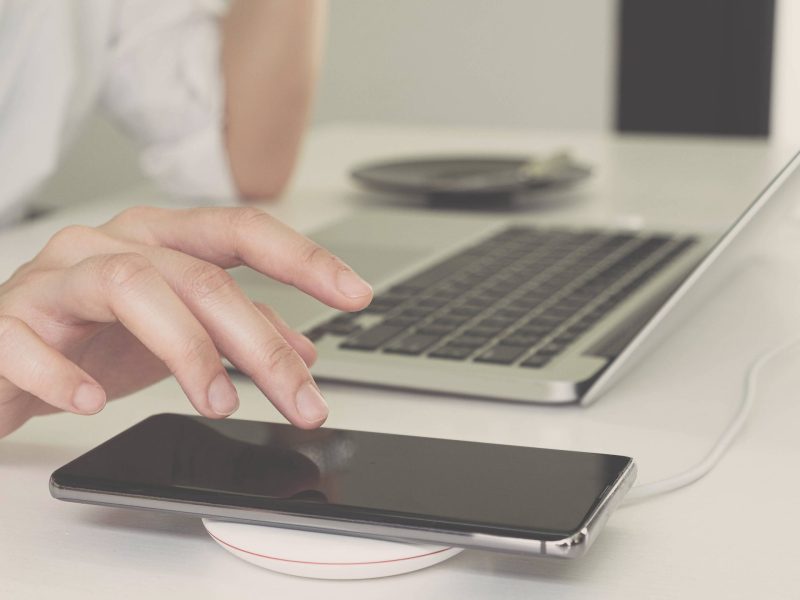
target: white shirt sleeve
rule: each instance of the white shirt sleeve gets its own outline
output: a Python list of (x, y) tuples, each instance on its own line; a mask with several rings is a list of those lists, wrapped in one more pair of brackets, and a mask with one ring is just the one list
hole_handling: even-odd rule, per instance
[(109, 60), (101, 90), (101, 102), (142, 147), (142, 169), (169, 192), (198, 201), (234, 202), (236, 195), (224, 142), (224, 87), (220, 62), (220, 35), (219, 18), (225, 3), (205, 0), (122, 0), (112, 32)]

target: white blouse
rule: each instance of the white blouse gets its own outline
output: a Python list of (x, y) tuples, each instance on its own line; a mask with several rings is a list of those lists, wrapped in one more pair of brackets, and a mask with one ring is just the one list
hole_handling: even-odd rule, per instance
[(98, 106), (107, 109), (140, 145), (143, 170), (172, 193), (207, 198), (231, 198), (235, 195), (223, 142), (223, 87), (219, 57), (219, 15), (222, 3), (207, 0), (0, 0), (0, 195), (0, 226), (20, 217), (26, 200), (53, 171), (86, 117)]

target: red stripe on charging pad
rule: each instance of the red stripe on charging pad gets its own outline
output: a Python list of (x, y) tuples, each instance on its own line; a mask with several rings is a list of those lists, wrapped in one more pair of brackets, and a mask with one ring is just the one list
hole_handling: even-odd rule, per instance
[(380, 564), (399, 562), (409, 560), (435, 555), (452, 549), (452, 547), (447, 547), (440, 550), (418, 555), (396, 559), (365, 562), (319, 562), (295, 560), (261, 554), (240, 548), (221, 539), (209, 531), (208, 534), (218, 542), (237, 551), (262, 558), (278, 561), (301, 564), (336, 566), (354, 566)]

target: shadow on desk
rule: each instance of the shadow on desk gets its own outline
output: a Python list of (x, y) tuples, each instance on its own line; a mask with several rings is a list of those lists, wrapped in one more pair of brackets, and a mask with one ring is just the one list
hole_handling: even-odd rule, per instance
[[(504, 578), (525, 580), (529, 583), (531, 579), (556, 581), (585, 580), (593, 572), (610, 571), (608, 561), (613, 560), (613, 555), (602, 550), (603, 541), (609, 542), (609, 548), (614, 546), (614, 531), (606, 531), (603, 536), (606, 540), (598, 540), (597, 547), (586, 556), (578, 560), (569, 560), (541, 557), (533, 557), (473, 550), (468, 550), (447, 562), (446, 569), (471, 575), (490, 574)], [(87, 507), (87, 511), (79, 516), (84, 525), (99, 526), (116, 533), (132, 533), (177, 536), (184, 539), (196, 538), (204, 541), (209, 539), (200, 519), (179, 515), (167, 515), (142, 511), (96, 507)]]
[(139, 534), (156, 533), (160, 535), (171, 535), (183, 537), (194, 537), (204, 539), (209, 538), (200, 518), (185, 515), (173, 514), (165, 514), (151, 511), (108, 507), (87, 506), (76, 518), (82, 524), (92, 527), (101, 527), (108, 531), (119, 533), (134, 532)]
[[(467, 573), (490, 573), (503, 578), (516, 579), (565, 582), (572, 581), (585, 581), (592, 578), (594, 573), (611, 572), (610, 561), (614, 559), (612, 553), (603, 551), (603, 545), (612, 548), (624, 542), (622, 532), (617, 536), (612, 529), (607, 529), (586, 556), (575, 560), (519, 555), (473, 550), (468, 550), (447, 562), (448, 568)], [(615, 537), (619, 538), (616, 542)]]
[[(611, 529), (604, 532), (602, 537), (588, 555), (578, 560), (568, 560), (533, 556), (529, 557), (518, 555), (475, 550), (468, 550), (447, 562), (448, 568), (473, 574), (483, 572), (510, 578), (552, 580), (584, 579), (589, 571), (610, 569), (607, 562), (612, 559), (611, 554), (601, 551), (605, 541), (611, 548), (614, 544), (615, 532)], [(87, 506), (74, 518), (90, 528), (100, 527), (109, 532), (178, 536), (185, 539), (194, 538), (205, 540), (208, 536), (199, 518), (181, 515), (160, 514), (155, 512), (92, 506)]]
[[(613, 560), (613, 554), (602, 551), (603, 542), (610, 542), (609, 547), (614, 547), (614, 532), (610, 530), (603, 533), (604, 540), (598, 540), (597, 546), (586, 556), (578, 560), (569, 560), (541, 557), (529, 557), (517, 555), (474, 550), (468, 550), (447, 562), (447, 569), (472, 575), (479, 574), (491, 574), (505, 578), (529, 581), (533, 579), (557, 581), (584, 580), (592, 573), (611, 570), (608, 561)], [(162, 514), (146, 511), (87, 506), (76, 518), (81, 524), (92, 528), (99, 527), (110, 533), (153, 535), (154, 539), (169, 535), (186, 540), (193, 538), (204, 542), (209, 539), (200, 519), (187, 516)]]
[[(588, 555), (578, 560), (570, 560), (469, 550), (447, 562), (447, 569), (471, 575), (490, 574), (509, 579), (551, 581), (585, 580), (593, 572), (609, 571), (608, 561), (613, 560), (613, 554), (601, 551), (605, 541), (609, 542), (608, 547), (614, 547), (614, 529), (603, 532), (603, 537)], [(162, 514), (154, 512), (91, 506), (87, 506), (72, 517), (82, 525), (91, 529), (100, 528), (112, 535), (121, 534), (134, 537), (149, 536), (155, 541), (165, 536), (184, 540), (195, 539), (202, 544), (209, 538), (199, 518), (189, 516)]]

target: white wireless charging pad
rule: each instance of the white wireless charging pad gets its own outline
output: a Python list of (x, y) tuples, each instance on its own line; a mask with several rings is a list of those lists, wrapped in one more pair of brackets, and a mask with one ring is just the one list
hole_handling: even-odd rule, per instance
[(434, 565), (458, 554), (462, 549), (448, 546), (397, 542), (263, 526), (203, 519), (204, 526), (213, 539), (234, 555), (253, 564), (274, 571), (297, 576), (321, 579), (366, 579), (392, 576), (415, 571)]

